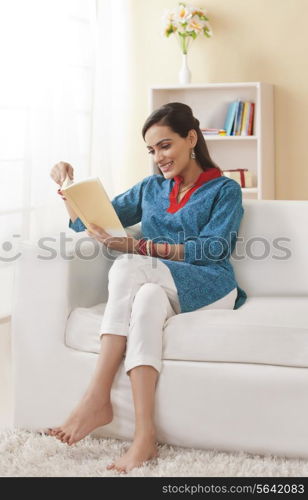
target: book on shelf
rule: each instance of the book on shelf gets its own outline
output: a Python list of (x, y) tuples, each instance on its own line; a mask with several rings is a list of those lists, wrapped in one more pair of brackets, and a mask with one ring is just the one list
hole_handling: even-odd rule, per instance
[(244, 101), (240, 101), (239, 99), (230, 103), (229, 104), (225, 120), (224, 128), (226, 129), (227, 135), (242, 136), (247, 136), (253, 134), (253, 125), (255, 104), (254, 102)]
[(235, 117), (237, 110), (238, 105), (238, 101), (233, 101), (229, 104), (223, 128), (226, 130), (226, 134), (228, 135), (232, 135), (233, 126)]
[(243, 101), (239, 101), (235, 118), (234, 123), (233, 135), (239, 136), (241, 133), (242, 122), (243, 112), (244, 103)]
[(60, 189), (74, 211), (84, 224), (86, 228), (90, 230), (89, 224), (94, 224), (100, 227), (113, 236), (128, 236), (107, 194), (99, 177), (90, 177), (77, 182), (70, 181), (68, 174)]
[(203, 135), (208, 135), (206, 136), (213, 135), (226, 135), (226, 130), (222, 129), (214, 128), (201, 128), (201, 131)]
[(254, 114), (255, 104), (254, 102), (250, 102), (250, 108), (249, 113), (248, 126), (247, 135), (253, 135), (253, 122)]

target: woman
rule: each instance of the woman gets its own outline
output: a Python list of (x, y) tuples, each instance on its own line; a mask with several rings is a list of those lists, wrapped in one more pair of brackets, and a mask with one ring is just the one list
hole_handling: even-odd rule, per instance
[[(161, 367), (163, 326), (166, 320), (175, 313), (214, 308), (237, 309), (246, 301), (246, 293), (237, 285), (229, 258), (234, 248), (238, 229), (243, 214), (241, 188), (236, 182), (224, 176), (210, 158), (204, 138), (190, 107), (181, 103), (168, 103), (152, 113), (144, 123), (142, 134), (148, 149), (161, 173), (148, 176), (130, 189), (114, 198), (112, 203), (124, 227), (130, 226), (142, 221), (142, 239), (112, 237), (95, 225), (88, 231), (89, 235), (110, 248), (123, 252), (113, 263), (109, 273), (109, 296), (100, 331), (101, 348), (95, 372), (88, 388), (80, 403), (62, 426), (48, 430), (50, 434), (70, 445), (77, 442), (98, 427), (110, 423), (113, 417), (110, 395), (113, 380), (125, 353), (125, 371), (130, 376), (135, 412), (135, 432), (134, 439), (128, 451), (108, 467), (125, 473), (157, 455), (154, 415), (155, 387)], [(50, 176), (61, 186), (66, 174), (73, 178), (73, 168), (62, 162), (54, 166)], [(69, 226), (76, 231), (82, 231), (86, 228), (66, 203), (71, 218)]]

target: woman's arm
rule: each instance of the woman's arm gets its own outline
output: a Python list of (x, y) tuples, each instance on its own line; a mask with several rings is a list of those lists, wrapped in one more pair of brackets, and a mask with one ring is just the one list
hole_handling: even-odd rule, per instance
[(68, 213), (73, 224), (76, 220), (77, 220), (78, 216), (74, 211), (70, 205), (69, 202), (64, 196), (61, 190), (61, 188), (58, 189), (58, 194), (60, 195), (64, 202)]
[(77, 220), (78, 216), (71, 207), (68, 201), (66, 200), (64, 200), (65, 205), (68, 213), (73, 224), (76, 220)]
[(227, 259), (230, 257), (235, 244), (241, 219), (243, 215), (242, 198), (242, 194), (240, 186), (236, 182), (230, 183), (222, 189), (213, 209), (210, 220), (201, 230), (197, 236), (186, 236), (184, 244), (155, 243), (154, 241), (147, 242), (144, 238), (137, 240), (131, 237), (113, 237), (102, 228), (94, 225), (92, 230), (88, 231), (88, 234), (112, 249), (125, 253), (133, 253), (145, 255), (150, 255), (154, 257), (177, 261), (183, 261), (190, 264), (204, 266), (209, 264)]
[(157, 257), (177, 261), (183, 261), (184, 259), (184, 244), (168, 244), (168, 253), (166, 257), (165, 253), (166, 249), (164, 243), (155, 243), (154, 246)]
[[(113, 237), (102, 228), (94, 224), (90, 224), (90, 228), (85, 232), (91, 237), (104, 244), (107, 248), (125, 253), (129, 253), (147, 255), (144, 249), (145, 239), (138, 240), (130, 236), (126, 237)], [(173, 245), (166, 243), (155, 243), (151, 241), (149, 248), (152, 256), (155, 257), (179, 261), (184, 259), (184, 244)]]

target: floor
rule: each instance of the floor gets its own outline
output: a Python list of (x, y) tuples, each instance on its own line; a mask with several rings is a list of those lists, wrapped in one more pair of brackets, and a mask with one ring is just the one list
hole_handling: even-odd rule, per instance
[(12, 384), (11, 361), (11, 356), (10, 321), (0, 321), (0, 429), (5, 429), (11, 426), (12, 412)]

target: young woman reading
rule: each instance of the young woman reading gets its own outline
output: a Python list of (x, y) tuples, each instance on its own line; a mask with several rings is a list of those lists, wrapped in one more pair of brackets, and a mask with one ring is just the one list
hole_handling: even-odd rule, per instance
[[(152, 155), (160, 173), (148, 176), (125, 192), (113, 198), (112, 203), (124, 227), (142, 222), (142, 239), (112, 237), (102, 228), (93, 225), (87, 234), (109, 248), (122, 252), (114, 261), (109, 272), (109, 296), (99, 333), (101, 347), (95, 371), (88, 387), (80, 402), (60, 427), (49, 430), (49, 434), (70, 445), (80, 440), (97, 428), (111, 422), (113, 417), (110, 395), (114, 377), (124, 357), (125, 371), (130, 378), (135, 412), (135, 432), (133, 441), (127, 452), (107, 467), (125, 473), (157, 455), (156, 431), (154, 417), (155, 388), (162, 366), (162, 335), (165, 321), (174, 314), (212, 308), (237, 309), (246, 301), (246, 294), (238, 285), (229, 259), (234, 248), (238, 230), (243, 214), (241, 187), (235, 181), (223, 176), (220, 169), (211, 159), (197, 119), (193, 115), (191, 108), (183, 103), (168, 103), (152, 113), (145, 122), (142, 133), (148, 152)], [(73, 167), (61, 161), (51, 169), (51, 178), (61, 186), (67, 173), (73, 179)], [(70, 217), (69, 226), (76, 231), (85, 231), (85, 227), (65, 200)]]

